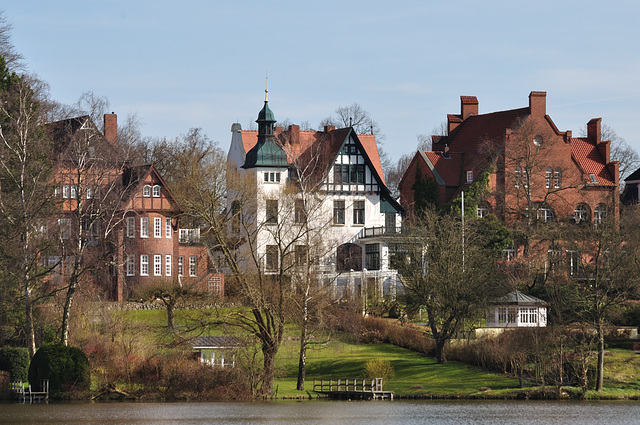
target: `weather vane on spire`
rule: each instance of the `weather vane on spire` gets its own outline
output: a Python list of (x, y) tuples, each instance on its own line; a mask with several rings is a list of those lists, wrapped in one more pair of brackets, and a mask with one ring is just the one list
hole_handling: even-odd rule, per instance
[(265, 93), (265, 102), (269, 101), (268, 100), (268, 72), (267, 70), (266, 76)]

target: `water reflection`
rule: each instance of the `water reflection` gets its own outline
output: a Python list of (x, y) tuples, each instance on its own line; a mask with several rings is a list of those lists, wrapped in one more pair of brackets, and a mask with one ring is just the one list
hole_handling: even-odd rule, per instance
[(636, 424), (640, 422), (640, 403), (631, 401), (583, 402), (511, 401), (411, 401), (351, 402), (306, 401), (300, 402), (252, 403), (102, 403), (34, 405), (0, 404), (0, 424), (108, 424), (113, 425), (136, 424), (232, 424), (236, 425), (253, 424), (378, 424), (391, 425), (436, 424), (550, 424)]

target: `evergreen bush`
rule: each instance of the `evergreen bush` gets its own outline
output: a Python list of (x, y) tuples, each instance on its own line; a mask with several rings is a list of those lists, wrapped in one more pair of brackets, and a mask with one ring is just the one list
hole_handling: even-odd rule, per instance
[(23, 347), (15, 347), (5, 346), (0, 348), (0, 369), (9, 372), (11, 381), (26, 381), (28, 376), (29, 360), (29, 354), (27, 349)]
[(62, 345), (48, 345), (40, 348), (35, 354), (31, 362), (29, 369), (29, 382), (33, 385), (38, 386), (43, 379), (49, 379), (49, 385), (50, 393), (54, 396), (75, 391), (88, 390), (90, 385), (90, 368), (88, 359), (84, 352), (76, 347), (70, 347)]

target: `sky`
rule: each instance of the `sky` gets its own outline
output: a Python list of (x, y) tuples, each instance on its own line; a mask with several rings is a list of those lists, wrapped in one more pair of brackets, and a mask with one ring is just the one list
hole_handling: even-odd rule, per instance
[(231, 124), (239, 121), (246, 130), (263, 105), (266, 76), (268, 72), (269, 105), (278, 121), (307, 122), (316, 127), (338, 107), (358, 102), (377, 123), (384, 138), (383, 148), (393, 159), (416, 151), (418, 134), (430, 134), (446, 120), (446, 115), (460, 113), (460, 95), (478, 96), (480, 113), (526, 107), (530, 91), (547, 91), (547, 111), (560, 131), (571, 130), (579, 136), (591, 118), (600, 117), (635, 149), (640, 152), (640, 126), (636, 125), (640, 102), (640, 50), (638, 46), (640, 3), (634, 0), (590, 1), (537, 0), (381, 1), (325, 1), (281, 0), (263, 1), (69, 0), (6, 0), (0, 8), (13, 27), (12, 40), (30, 70), (50, 85), (51, 98), (71, 105), (87, 90), (109, 99), (111, 109), (123, 120), (129, 113), (138, 115), (143, 136), (173, 138), (198, 127), (227, 151), (231, 140)]

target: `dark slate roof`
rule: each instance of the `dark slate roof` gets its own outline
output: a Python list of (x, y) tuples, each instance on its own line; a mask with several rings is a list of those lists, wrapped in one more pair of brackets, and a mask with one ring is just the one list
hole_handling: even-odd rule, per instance
[(202, 336), (195, 338), (192, 342), (192, 346), (194, 349), (199, 348), (234, 348), (238, 347), (242, 345), (242, 341), (240, 338), (232, 336)]
[(546, 305), (547, 303), (543, 300), (523, 293), (519, 291), (514, 291), (502, 297), (500, 297), (492, 301), (492, 304), (505, 304), (528, 305)]
[(286, 167), (289, 165), (287, 161), (287, 156), (283, 149), (275, 141), (273, 137), (266, 137), (264, 142), (258, 142), (248, 153), (247, 151), (244, 168), (250, 168), (262, 166), (273, 167)]
[(627, 177), (626, 176), (625, 181), (631, 181), (640, 180), (640, 169), (639, 169), (635, 171)]

